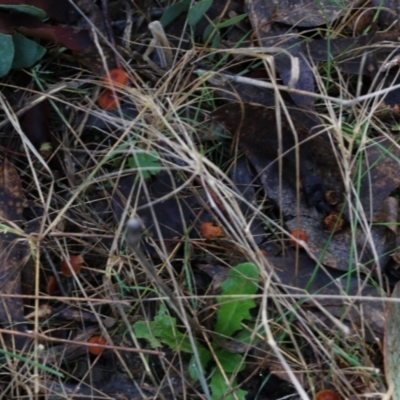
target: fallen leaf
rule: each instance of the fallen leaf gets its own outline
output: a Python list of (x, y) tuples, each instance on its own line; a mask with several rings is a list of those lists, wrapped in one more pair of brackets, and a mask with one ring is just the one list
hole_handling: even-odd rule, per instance
[[(267, 257), (268, 262), (273, 266), (280, 283), (284, 286), (286, 291), (292, 294), (301, 294), (310, 293), (310, 299), (305, 299), (305, 303), (311, 306), (316, 303), (329, 313), (339, 319), (348, 320), (355, 330), (362, 329), (373, 332), (373, 337), (382, 337), (384, 328), (384, 313), (382, 299), (383, 294), (378, 291), (375, 286), (360, 284), (359, 275), (357, 271), (353, 271), (350, 277), (345, 273), (329, 268), (319, 268), (316, 263), (308, 258), (280, 257)], [(349, 300), (347, 296), (364, 296), (370, 298), (376, 298), (376, 301)], [(326, 298), (317, 298), (313, 299), (312, 294), (326, 295)], [(344, 296), (341, 298), (332, 298), (329, 296)], [(315, 305), (315, 309), (318, 313), (319, 308)]]
[(391, 394), (393, 399), (400, 399), (400, 366), (399, 362), (400, 354), (400, 334), (399, 336), (400, 322), (399, 316), (400, 314), (400, 281), (394, 288), (391, 298), (394, 302), (388, 302), (386, 313), (384, 346), (383, 350), (384, 358), (384, 364), (386, 380), (388, 384), (389, 388), (393, 390)]
[[(21, 332), (26, 332), (26, 327), (23, 309), (23, 303), (21, 297), (21, 274), (26, 262), (26, 252), (18, 234), (12, 231), (21, 224), (23, 218), (22, 215), (24, 197), (18, 173), (14, 166), (9, 161), (5, 160), (0, 165), (0, 246), (0, 293), (12, 296), (0, 298), (0, 322), (6, 326)], [(14, 340), (17, 348), (22, 349), (26, 342), (26, 337), (20, 336), (15, 336)]]
[(32, 6), (44, 11), (48, 17), (53, 18), (64, 23), (68, 23), (72, 15), (77, 14), (74, 12), (74, 8), (68, 0), (57, 0), (56, 2), (52, 0), (0, 0), (0, 5), (10, 5), (14, 6), (23, 5)]
[[(298, 194), (306, 209), (304, 211), (307, 216), (310, 212), (306, 205), (330, 209), (323, 196), (326, 190), (333, 190), (340, 195), (342, 188), (341, 178), (336, 158), (327, 135), (322, 134), (317, 136), (309, 137), (309, 131), (299, 121), (292, 119), (296, 132), (292, 132), (289, 122), (283, 117), (281, 122), (282, 130), (282, 139), (279, 138), (275, 110), (270, 108), (249, 104), (230, 104), (221, 107), (213, 113), (213, 118), (222, 123), (231, 134), (238, 136), (239, 146), (246, 156), (256, 169), (260, 180), (268, 197), (283, 210), (284, 215), (288, 217), (298, 215)], [(300, 179), (303, 190), (297, 193), (298, 179)]]
[[(254, 166), (266, 194), (281, 210), (289, 231), (300, 229), (307, 233), (308, 242), (305, 248), (310, 256), (328, 266), (346, 271), (353, 262), (352, 257), (358, 256), (357, 261), (374, 268), (378, 264), (380, 269), (389, 261), (391, 252), (396, 248), (396, 235), (384, 226), (372, 226), (357, 229), (356, 242), (350, 225), (333, 235), (325, 229), (323, 222), (328, 214), (334, 211), (348, 215), (341, 207), (344, 197), (340, 169), (329, 139), (326, 134), (310, 136), (309, 131), (297, 120), (293, 119), (298, 144), (287, 120), (282, 116), (282, 140), (279, 139), (275, 110), (260, 106), (245, 104), (228, 104), (215, 111), (213, 117), (222, 124), (232, 135), (237, 136), (239, 147)], [(389, 159), (382, 157), (383, 167), (376, 163), (370, 173), (381, 172), (373, 176), (372, 182), (382, 186), (386, 180), (385, 173), (391, 170), (390, 178), (398, 166)], [(388, 179), (388, 186), (376, 204), (384, 200), (397, 184), (398, 179), (394, 178), (392, 187)], [(324, 195), (329, 191), (339, 199), (337, 206), (330, 204)], [(366, 192), (361, 200), (368, 205), (371, 197)], [(367, 192), (366, 183), (362, 183), (363, 191)], [(367, 157), (371, 162), (375, 153)]]
[[(259, 39), (261, 46), (268, 48), (275, 48), (274, 67), (285, 84), (289, 86), (297, 89), (314, 93), (315, 89), (314, 80), (314, 73), (311, 68), (300, 45), (300, 38), (298, 37), (296, 28), (291, 28), (291, 33), (289, 36), (286, 28), (269, 23), (273, 19), (274, 8), (277, 4), (265, 6), (265, 0), (246, 0), (246, 9), (254, 31)], [(314, 110), (314, 100), (312, 96), (308, 96), (300, 93), (290, 92), (290, 96), (298, 107), (310, 110)], [(284, 49), (287, 51), (279, 51), (279, 49)]]
[(370, 221), (375, 220), (374, 215), (381, 209), (383, 201), (396, 189), (400, 186), (400, 148), (394, 137), (388, 138), (387, 136), (383, 138), (377, 138), (369, 145), (365, 149), (363, 156), (364, 160), (361, 175), (361, 181), (359, 193), (359, 198), (366, 216)]
[[(15, 15), (6, 15), (6, 16), (15, 29), (25, 35), (50, 41), (54, 43), (65, 47), (76, 52), (88, 52), (94, 45), (87, 30), (80, 30), (73, 27), (65, 27), (47, 24), (34, 17), (26, 14), (20, 15), (13, 14)], [(0, 17), (4, 18), (4, 13), (0, 13)]]
[(241, 211), (248, 222), (248, 230), (255, 242), (259, 244), (263, 240), (265, 233), (261, 219), (257, 216), (254, 215), (254, 211), (249, 206), (253, 205), (256, 200), (255, 183), (254, 178), (249, 169), (248, 162), (243, 158), (238, 158), (235, 162), (230, 171), (229, 176), (234, 186), (240, 194), (237, 199)]
[(383, 27), (386, 28), (390, 26), (396, 22), (398, 16), (396, 12), (393, 12), (398, 5), (398, 0), (371, 0), (371, 4), (374, 10), (379, 10), (377, 14), (379, 24)]
[[(304, 45), (306, 49), (305, 53), (315, 62), (319, 61), (328, 62), (333, 62), (343, 72), (356, 75), (363, 74), (374, 78), (381, 70), (387, 61), (389, 56), (394, 57), (393, 50), (393, 43), (389, 42), (396, 42), (399, 35), (399, 31), (388, 31), (390, 32), (379, 33), (373, 32), (363, 36), (352, 38), (338, 38), (327, 40), (307, 40)], [(381, 88), (381, 82), (379, 82)]]
[(284, 23), (290, 25), (302, 27), (314, 27), (327, 24), (342, 16), (347, 12), (349, 12), (350, 7), (357, 7), (363, 1), (345, 0), (340, 1), (340, 4), (329, 0), (319, 0), (318, 2), (314, 0), (280, 0), (277, 2), (274, 0), (264, 0), (264, 7), (273, 10), (273, 21)]
[[(44, 9), (51, 16), (56, 19), (66, 22), (70, 22), (72, 26), (59, 26), (44, 22), (35, 16), (24, 13), (8, 13), (0, 10), (0, 33), (12, 34), (15, 30), (25, 35), (40, 39), (44, 39), (65, 47), (73, 51), (76, 58), (87, 67), (95, 73), (102, 75), (104, 72), (104, 65), (95, 43), (94, 35), (97, 35), (96, 39), (102, 43), (102, 39), (92, 30), (95, 26), (101, 33), (106, 31), (100, 10), (94, 2), (85, 0), (74, 1), (81, 10), (85, 17), (78, 13), (71, 5), (64, 2), (60, 2), (60, 10), (67, 10), (63, 18), (60, 12), (55, 10), (53, 5), (48, 4), (43, 0)], [(106, 45), (102, 47), (103, 54), (107, 59), (110, 66), (114, 66), (114, 55), (111, 49)]]

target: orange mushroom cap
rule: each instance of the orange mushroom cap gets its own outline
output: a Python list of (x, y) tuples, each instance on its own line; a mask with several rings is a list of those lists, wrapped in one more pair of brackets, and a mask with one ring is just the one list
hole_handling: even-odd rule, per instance
[(317, 393), (315, 397), (315, 400), (341, 400), (341, 397), (335, 392), (331, 390), (322, 390)]
[[(107, 343), (106, 339), (104, 337), (97, 335), (96, 335), (89, 338), (88, 342), (92, 345), (87, 347), (90, 354), (97, 356), (103, 353), (104, 349), (105, 348), (100, 345), (106, 345)], [(97, 344), (101, 346), (96, 346)]]
[(216, 225), (212, 222), (205, 222), (200, 225), (200, 228), (201, 236), (206, 239), (209, 240), (215, 239), (221, 236), (222, 236), (222, 228)]
[(106, 110), (112, 110), (118, 107), (120, 103), (120, 99), (117, 93), (116, 93), (111, 90), (107, 89), (100, 96), (98, 100), (98, 103), (100, 107)]
[(104, 83), (107, 88), (112, 88), (113, 86), (120, 85), (125, 85), (129, 82), (129, 78), (127, 74), (123, 69), (119, 68), (115, 68), (108, 71), (104, 78)]
[(72, 255), (67, 259), (62, 260), (61, 265), (61, 271), (65, 276), (69, 277), (73, 276), (73, 270), (75, 273), (79, 273), (82, 267), (84, 260), (82, 255)]
[[(297, 230), (292, 230), (290, 233), (294, 238), (304, 242), (305, 243), (307, 243), (308, 239), (307, 233), (305, 231), (296, 229)], [(295, 246), (296, 248), (301, 247), (299, 243), (292, 239), (290, 241), (291, 245)]]

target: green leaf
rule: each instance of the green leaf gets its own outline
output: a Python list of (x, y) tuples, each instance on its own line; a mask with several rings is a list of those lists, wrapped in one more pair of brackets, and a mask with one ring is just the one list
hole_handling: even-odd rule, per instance
[(42, 10), (39, 8), (33, 6), (27, 5), (0, 5), (0, 9), (3, 9), (7, 11), (12, 11), (30, 14), (31, 15), (41, 20), (42, 20), (46, 17), (46, 13)]
[(154, 335), (159, 338), (162, 342), (170, 347), (174, 351), (181, 351), (189, 353), (192, 353), (193, 351), (189, 338), (178, 330), (176, 326), (176, 318), (173, 318), (167, 315), (165, 311), (165, 305), (159, 312), (154, 321), (150, 323), (151, 328)]
[(161, 306), (158, 314), (153, 321), (149, 323), (145, 323), (141, 321), (137, 322), (133, 325), (134, 331), (137, 337), (149, 340), (152, 347), (161, 347), (161, 342), (169, 346), (174, 351), (181, 351), (191, 353), (193, 352), (190, 341), (187, 336), (182, 334), (176, 327), (176, 319), (167, 315), (165, 306)]
[[(161, 306), (157, 315), (153, 321), (149, 323), (139, 321), (133, 324), (134, 332), (137, 338), (148, 340), (152, 348), (161, 347), (161, 343), (162, 343), (170, 347), (172, 351), (180, 351), (188, 353), (193, 353), (193, 349), (188, 337), (178, 330), (176, 326), (176, 319), (167, 315), (165, 306)], [(189, 365), (189, 373), (193, 380), (199, 380), (200, 374), (204, 375), (204, 370), (212, 357), (210, 351), (203, 346), (196, 342), (196, 348), (198, 352), (202, 370), (200, 371), (193, 355)]]
[(247, 17), (247, 14), (241, 14), (230, 19), (216, 24), (216, 28), (219, 29), (231, 26), (236, 24), (241, 21)]
[(197, 349), (202, 369), (200, 372), (194, 356), (191, 357), (189, 364), (189, 373), (192, 379), (196, 381), (198, 381), (201, 374), (205, 375), (204, 374), (204, 371), (208, 364), (212, 358), (210, 351), (206, 348), (198, 344)]
[(181, 351), (189, 353), (193, 353), (193, 351), (189, 338), (177, 329), (176, 324), (176, 319), (167, 315), (165, 306), (161, 306), (157, 315), (153, 321), (147, 324), (141, 321), (135, 323), (133, 326), (134, 331), (137, 337), (149, 340), (152, 347), (160, 347), (160, 342), (164, 343), (174, 351)]
[[(204, 31), (203, 36), (203, 42), (207, 42), (208, 41), (210, 42), (211, 48), (218, 48), (220, 44), (221, 40), (221, 35), (218, 29), (213, 29), (216, 27), (211, 24), (210, 23)], [(212, 60), (214, 56), (210, 56), (209, 59)]]
[[(223, 295), (217, 298), (217, 302), (221, 305), (217, 313), (217, 321), (215, 327), (215, 331), (223, 335), (230, 336), (236, 331), (241, 329), (241, 322), (245, 319), (250, 319), (250, 314), (249, 310), (256, 305), (254, 301), (246, 296), (255, 294), (258, 288), (259, 275), (257, 266), (251, 263), (243, 263), (231, 269), (229, 278), (221, 284), (221, 287)], [(230, 298), (229, 295), (245, 295), (242, 297)]]
[(188, 11), (190, 6), (191, 0), (184, 0), (170, 6), (163, 14), (160, 20), (160, 22), (164, 28), (167, 26), (177, 18), (184, 12)]
[(128, 160), (128, 165), (132, 168), (137, 168), (139, 173), (144, 179), (148, 178), (152, 175), (157, 175), (161, 170), (161, 166), (159, 161), (158, 154), (154, 151), (147, 151), (149, 152), (141, 151), (136, 153), (134, 157), (130, 157)]
[(152, 348), (156, 348), (162, 346), (161, 342), (153, 335), (148, 323), (146, 323), (142, 321), (137, 321), (133, 326), (134, 332), (136, 337), (140, 339), (145, 339), (149, 341)]
[(243, 356), (239, 354), (235, 354), (224, 349), (219, 349), (216, 351), (216, 355), (221, 365), (223, 370), (227, 373), (239, 372), (241, 371), (245, 368), (245, 364), (243, 361)]
[(211, 43), (211, 47), (216, 49), (219, 48), (221, 40), (221, 36), (219, 31), (217, 30), (214, 35)]
[(46, 51), (46, 49), (34, 41), (18, 33), (12, 34), (15, 51), (14, 60), (13, 58), (12, 68), (19, 69), (24, 68), (28, 68), (34, 65), (38, 61), (42, 58)]
[[(235, 400), (233, 393), (227, 396), (225, 395), (230, 389), (226, 383), (221, 373), (217, 370), (213, 375), (210, 383), (210, 387), (212, 392), (212, 399), (215, 400), (219, 399), (230, 400)], [(245, 400), (245, 396), (247, 395), (247, 391), (242, 390), (237, 388), (234, 392), (239, 400)], [(238, 386), (235, 379), (232, 383), (232, 387)]]
[(7, 75), (10, 70), (12, 66), (15, 51), (12, 36), (6, 34), (0, 33), (0, 77)]
[(190, 26), (194, 27), (200, 20), (213, 4), (213, 0), (202, 0), (192, 6), (190, 9), (188, 13), (188, 22)]
[[(248, 327), (250, 328), (249, 330), (245, 329), (243, 329), (236, 334), (234, 339), (236, 343), (237, 342), (245, 344), (252, 344), (256, 343), (261, 340), (255, 333), (256, 328), (254, 324), (249, 324)], [(261, 336), (265, 336), (265, 328), (263, 327), (259, 327), (257, 334)]]
[(203, 34), (202, 38), (204, 43), (208, 41), (206, 40), (209, 40), (209, 37), (213, 31), (213, 29), (216, 27), (212, 24), (209, 24), (204, 31)]
[[(214, 40), (215, 42), (215, 39), (209, 38), (210, 34), (214, 31), (213, 36), (214, 37), (216, 31), (217, 31), (222, 28), (228, 27), (236, 24), (247, 17), (247, 14), (242, 14), (225, 21), (218, 23), (219, 17), (207, 26), (203, 33), (203, 42), (205, 42), (208, 40)], [(214, 42), (212, 47), (216, 47), (218, 46), (214, 46)], [(220, 32), (217, 33), (220, 35)], [(220, 42), (220, 38), (219, 36), (219, 40)]]

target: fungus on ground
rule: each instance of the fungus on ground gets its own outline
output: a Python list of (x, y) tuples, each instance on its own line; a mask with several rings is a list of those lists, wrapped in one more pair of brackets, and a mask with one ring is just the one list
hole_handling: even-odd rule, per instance
[(113, 92), (112, 90), (106, 89), (100, 96), (98, 100), (98, 102), (99, 106), (105, 110), (112, 110), (118, 107), (120, 103), (120, 99), (117, 93)]
[(93, 355), (97, 356), (103, 353), (104, 349), (105, 348), (101, 346), (108, 344), (105, 338), (101, 336), (97, 335), (95, 335), (90, 338), (89, 337), (88, 343), (91, 344), (88, 348), (89, 353)]
[(315, 397), (315, 400), (341, 400), (341, 397), (335, 392), (331, 390), (322, 390), (317, 393)]
[(297, 241), (303, 242), (306, 243), (307, 243), (308, 239), (308, 237), (305, 231), (297, 229), (291, 231), (290, 234), (293, 238), (297, 239), (298, 241), (292, 239), (290, 241), (291, 245), (297, 248), (302, 247), (302, 244)]
[(108, 88), (112, 88), (113, 86), (120, 85), (125, 85), (129, 82), (129, 78), (127, 74), (123, 69), (119, 68), (115, 68), (108, 71), (104, 78), (104, 85)]
[(79, 273), (82, 267), (84, 260), (82, 255), (72, 255), (67, 259), (63, 259), (61, 263), (61, 271), (65, 276), (69, 277), (73, 276), (73, 272), (78, 273)]
[(200, 225), (200, 228), (201, 236), (206, 239), (209, 240), (215, 239), (222, 236), (222, 228), (216, 225), (212, 222), (205, 222)]

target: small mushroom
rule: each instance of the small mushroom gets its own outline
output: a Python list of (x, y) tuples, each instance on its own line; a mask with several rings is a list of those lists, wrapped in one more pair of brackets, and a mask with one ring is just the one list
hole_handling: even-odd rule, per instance
[(106, 345), (107, 343), (106, 339), (104, 337), (97, 335), (93, 335), (95, 336), (90, 337), (88, 341), (88, 343), (91, 345), (87, 347), (90, 354), (97, 356), (103, 353), (104, 349), (103, 345)]
[(129, 78), (127, 74), (123, 69), (119, 68), (115, 68), (108, 71), (104, 78), (104, 84), (107, 88), (111, 88), (115, 86), (122, 85), (120, 86), (128, 84)]
[[(302, 247), (302, 244), (298, 242), (300, 241), (301, 242), (307, 243), (308, 239), (307, 233), (305, 231), (296, 229), (297, 230), (292, 230), (290, 233), (290, 234), (293, 238), (295, 238), (290, 240), (291, 245), (297, 248)], [(294, 239), (297, 239), (297, 241), (295, 240)]]
[(204, 238), (208, 240), (212, 240), (222, 236), (222, 228), (216, 225), (212, 222), (205, 222), (200, 225), (200, 229), (201, 235)]
[(120, 100), (118, 94), (112, 91), (112, 90), (106, 89), (100, 96), (98, 100), (98, 102), (99, 106), (105, 110), (112, 110), (116, 108), (120, 105)]

